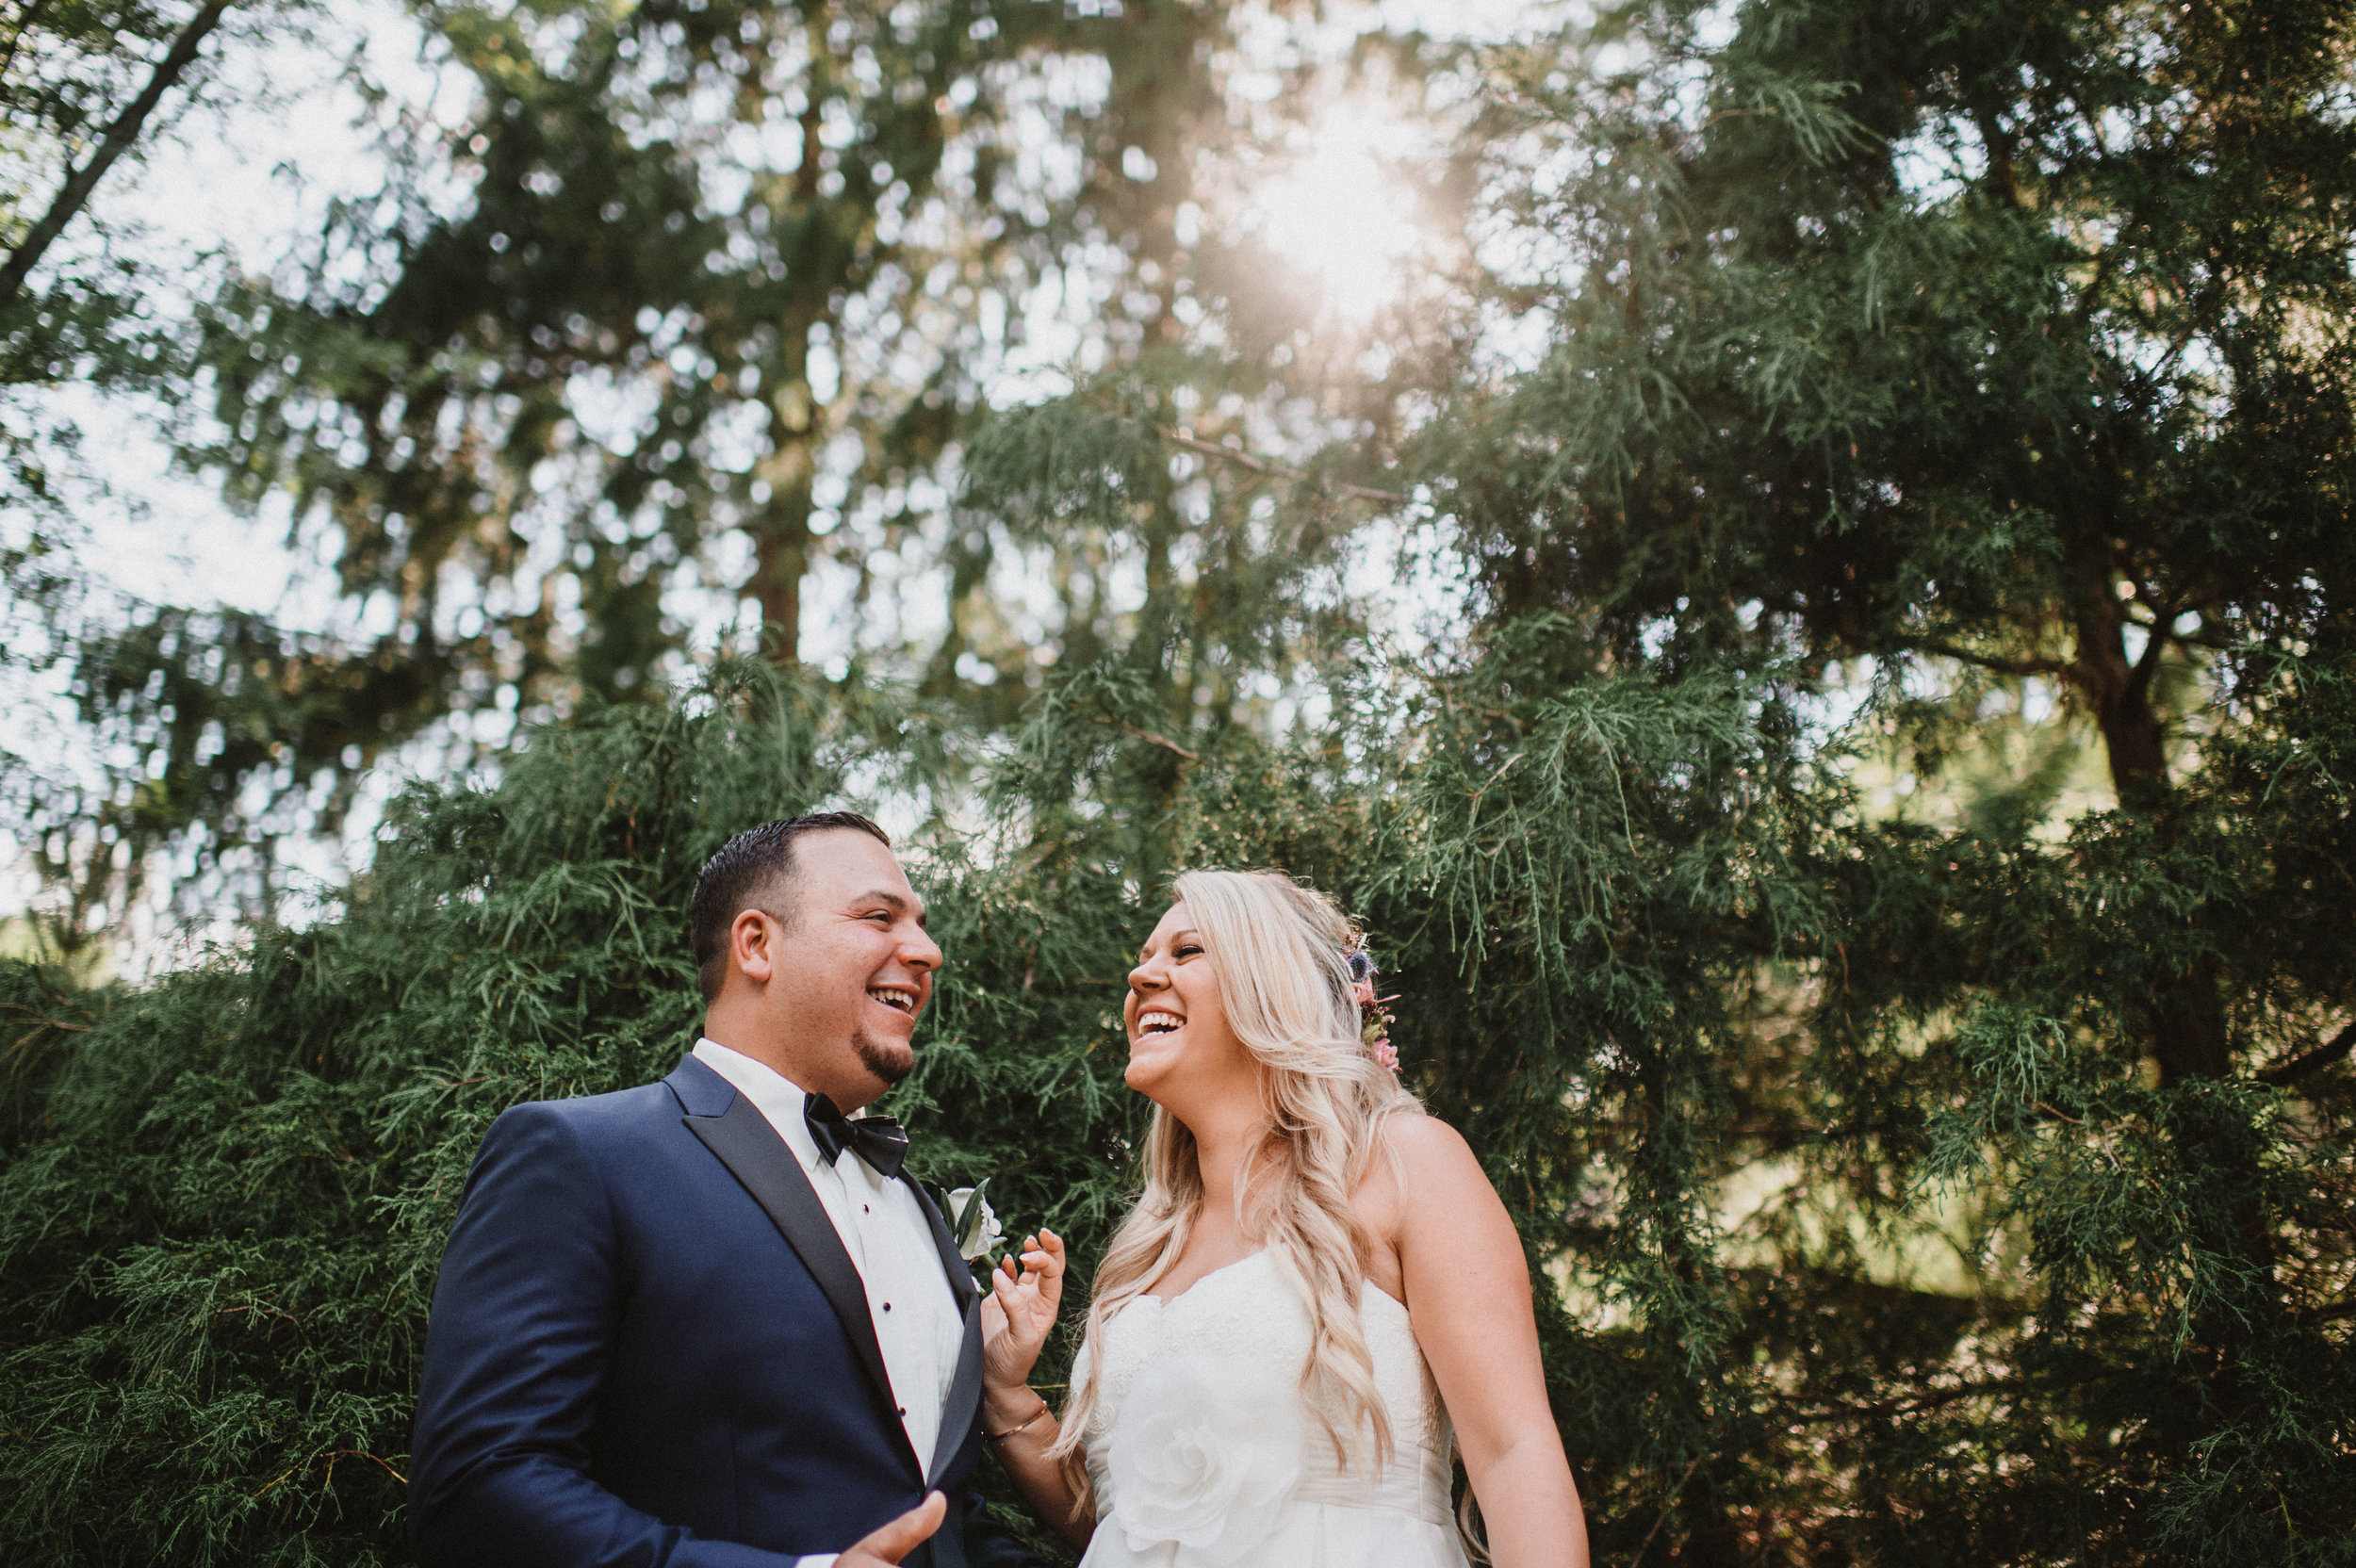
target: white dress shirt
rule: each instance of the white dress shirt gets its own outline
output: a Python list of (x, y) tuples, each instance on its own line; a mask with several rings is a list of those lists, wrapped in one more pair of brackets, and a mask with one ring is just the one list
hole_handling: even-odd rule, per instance
[[(707, 1037), (698, 1040), (692, 1053), (747, 1098), (779, 1135), (810, 1180), (862, 1281), (872, 1323), (906, 1433), (923, 1468), (929, 1471), (940, 1432), (945, 1397), (962, 1349), (963, 1321), (946, 1281), (934, 1234), (912, 1188), (904, 1181), (881, 1176), (849, 1150), (832, 1163), (826, 1160), (806, 1125), (807, 1093), (773, 1070)], [(801, 1558), (797, 1568), (823, 1568), (833, 1556)]]

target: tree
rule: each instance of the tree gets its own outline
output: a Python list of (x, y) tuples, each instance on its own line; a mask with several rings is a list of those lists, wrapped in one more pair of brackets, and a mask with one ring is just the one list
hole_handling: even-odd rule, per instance
[[(1849, 863), (1818, 862), (1830, 922), (1806, 942), (1778, 928), (1726, 939), (1788, 971), (1775, 1013), (1727, 1036), (1732, 1060), (1698, 1076), (1730, 1109), (1727, 1148), (1676, 1156), (1732, 1179), (1778, 1158), (1890, 1220), (1948, 1180), (1988, 1208), (1983, 1246), (2019, 1236), (2021, 1271), (1980, 1298), (1977, 1321), (1909, 1345), (1906, 1394), (1826, 1366), (1808, 1428), (1821, 1457), (1736, 1478), (1723, 1438), (1698, 1442), (1660, 1512), (1698, 1561), (1774, 1557), (1772, 1518), (1852, 1552), (1929, 1554), (1937, 1528), (1973, 1543), (1957, 1560), (2340, 1560), (2346, 1520), (2323, 1478), (2347, 1462), (2346, 1292), (2347, 1082), (2317, 1078), (2352, 1042), (2346, 921), (2317, 952), (2305, 936), (2348, 828), (2342, 785), (2356, 570), (2348, 526), (2356, 201), (2348, 136), (2350, 13), (2342, 6), (1881, 7), (1763, 4), (1627, 11), (1500, 65), (1491, 172), (1552, 264), (1498, 293), (1552, 323), (1543, 361), (1524, 374), (1460, 378), (1414, 469), (1463, 531), (1500, 629), (1541, 612), (1576, 616), (1582, 659), (1633, 671), (1786, 668), (1803, 695), (1873, 673), (1876, 716), (1924, 778), (1972, 744), (1972, 727), (2045, 689), (2100, 738), (2117, 808), (2050, 822), (2051, 789), (1969, 799), (1951, 830), (1847, 831)], [(1718, 1297), (1737, 1332), (1774, 1355), (1797, 1332), (1890, 1355), (1850, 1268)], [(1783, 1219), (1785, 1258), (1831, 1247), (1794, 1204)], [(2250, 787), (2257, 757), (2282, 763), (2282, 793)]]
[[(2162, 8), (2128, 5), (2061, 15), (1994, 5), (1931, 21), (1876, 8), (1746, 8), (1723, 52), (1695, 44), (1689, 17), (1640, 30), (1642, 72), (1524, 101), (1575, 177), (1527, 201), (1528, 217), (1567, 238), (1551, 363), (1471, 420), (1495, 423), (1494, 462), (1468, 466), (1444, 449), (1449, 484), (1503, 609), (1584, 604), (1623, 651), (1661, 625), (1686, 648), (1804, 645), (1819, 657), (1955, 661), (1988, 678), (2058, 684), (2099, 730), (2121, 805), (2165, 815), (2170, 767), (2167, 690), (2217, 659), (2311, 642), (2348, 604), (2350, 383), (2344, 345), (2356, 311), (2346, 244), (2356, 219), (2348, 115), (2348, 14), (2337, 6)], [(2195, 966), (2150, 997), (2153, 1054), (2170, 1079), (2226, 1072), (2232, 1058), (2216, 973)], [(1709, 70), (1707, 106), (1681, 100), (1690, 66)]]
[[(651, 681), (534, 732), (499, 780), (417, 792), (341, 916), (134, 991), (5, 969), (14, 1115), (0, 1201), (0, 1528), (77, 1561), (166, 1541), (188, 1560), (371, 1560), (387, 1553), (427, 1278), (472, 1143), (505, 1103), (642, 1081), (668, 1067), (695, 1014), (676, 919), (695, 863), (731, 827), (870, 785), (924, 814), (920, 873), (957, 964), (900, 1098), (933, 1181), (992, 1180), (1010, 1215), (1069, 1230), (1085, 1271), (1125, 1196), (1138, 1105), (1116, 1085), (1118, 975), (1178, 865), (1281, 863), (1365, 918), (1396, 985), (1406, 1081), (1479, 1149), (1530, 1250), (1554, 1403), (1607, 1559), (1658, 1565), (2348, 1563), (2352, 1274), (2356, 667), (2345, 513), (2348, 296), (2343, 98), (2347, 21), (2331, 8), (1925, 11), (1757, 0), (1730, 10), (1648, 9), (1475, 58), (1484, 232), (1530, 242), (1546, 270), (1450, 274), (1457, 296), (1378, 385), (1341, 389), (1275, 445), (1246, 416), (1301, 384), (1204, 335), (975, 434), (961, 522), (1171, 560), (1145, 611), (1053, 668), (1020, 712), (742, 667), (677, 697)], [(1478, 592), (1461, 643), (1393, 660), (1314, 590), (1350, 522), (1417, 497), (1462, 547)], [(1256, 722), (1227, 658), (1247, 645), (1331, 697), (1285, 726)], [(2111, 789), (2066, 808), (2063, 761), (2081, 732), (2102, 747)]]
[[(1374, 862), (1448, 918), (1451, 956), (1484, 983), (1463, 1015), (1513, 1043), (1442, 1102), (1480, 1104), (1520, 1092), (1526, 1235), (1603, 1325), (1556, 1342), (1582, 1399), (1626, 1428), (1570, 1427), (1601, 1499), (1606, 1547), (1692, 1561), (2338, 1561), (2348, 1516), (2330, 1478), (2347, 1467), (2349, 935), (2347, 814), (2351, 545), (2349, 21), (2346, 7), (1893, 8), (1761, 3), (1633, 8), (1483, 58), (1486, 114), (1471, 128), (1499, 270), (1466, 276), (1466, 314), (1519, 329), (1422, 362), (1394, 400), (1429, 413), (1297, 462), (1430, 498), (1478, 579), (1477, 662), (1424, 696), (1444, 717), (1404, 722), (1380, 684), (1358, 694), (1388, 725), (1344, 747), (1375, 778), (1402, 748), (1451, 782)], [(1718, 714), (1752, 705), (1748, 760), (1593, 715), (1719, 688)], [(1718, 867), (1644, 854), (1648, 821), (1679, 822), (1693, 790), (1719, 798), (1744, 830), (1710, 843)], [(2108, 765), (2111, 808), (2058, 813), (2064, 759), (2083, 725)], [(1564, 795), (1567, 775), (1614, 775), (1625, 856)], [(1874, 806), (1863, 780), (1886, 766), (1934, 799), (1922, 813)], [(2029, 740), (2025, 776), (2004, 777), (1984, 744), (1999, 721)], [(1317, 516), (1330, 488), (1286, 484), (1271, 533)], [(1539, 988), (1545, 1012), (1486, 1010), (1497, 985)], [(1789, 728), (1815, 772), (1777, 774), (1763, 760)], [(1674, 916), (1654, 900), (1661, 877), (1693, 879)]]
[[(14, 652), (66, 672), (94, 754), (132, 759), (102, 778), (23, 781), (8, 804), (50, 889), (43, 931), (57, 952), (85, 953), (169, 858), (178, 891), (268, 909), (283, 842), (335, 832), (361, 777), (405, 744), (462, 766), (491, 758), (518, 717), (545, 717), (587, 695), (624, 698), (673, 669), (702, 610), (739, 592), (756, 606), (761, 644), (790, 662), (799, 645), (806, 577), (826, 559), (856, 579), (851, 615), (867, 612), (885, 552), (945, 570), (953, 624), (930, 661), (930, 689), (1008, 716), (1038, 678), (1037, 635), (982, 636), (990, 545), (945, 514), (960, 440), (981, 408), (981, 379), (1020, 339), (1026, 292), (1051, 269), (1074, 281), (1118, 272), (1140, 247), (1168, 296), (1174, 196), (1137, 206), (1123, 151), (1147, 142), (1168, 154), (1158, 186), (1183, 191), (1186, 147), (1219, 117), (1213, 57), (1223, 8), (1153, 5), (1102, 17), (957, 0), (927, 7), (647, 6), (603, 17), (571, 8), (424, 7), (428, 42), (479, 98), (451, 128), (380, 97), (389, 179), (374, 199), (339, 207), (314, 252), (228, 284), (203, 313), (197, 349), (161, 321), (143, 339), (142, 384), (213, 414), (183, 421), (186, 461), (221, 478), (234, 506), (291, 491), (297, 539), (323, 544), (349, 601), (390, 608), (389, 629), (360, 639), (308, 635), (199, 606), (75, 603), (67, 547), (42, 536), (8, 559), (26, 629)], [(977, 645), (996, 663), (963, 676)]]
[[(497, 691), (530, 713), (581, 692), (614, 697), (643, 684), (680, 646), (681, 624), (661, 602), (666, 586), (731, 536), (747, 544), (763, 645), (788, 662), (798, 656), (805, 575), (844, 539), (865, 592), (863, 552), (909, 543), (938, 508), (942, 461), (981, 399), (978, 379), (1020, 335), (1024, 292), (1096, 228), (1093, 206), (1126, 202), (1121, 143), (1182, 133), (1217, 97), (1200, 56), (1222, 11), (1151, 4), (1105, 20), (1064, 20), (1051, 8), (947, 0), (924, 7), (653, 6), (605, 16), (459, 7), (430, 13), (437, 33), (481, 87), (480, 110), (443, 145), (420, 145), (403, 166), (454, 175), (472, 194), (457, 217), (424, 178), (342, 218), (317, 273), (295, 291), (262, 286), (223, 300), (215, 351), (223, 444), (195, 457), (220, 466), (241, 499), (291, 483), (302, 514), (323, 509), (348, 593), (390, 596), (404, 654), (433, 671), (446, 708), (483, 707)], [(1075, 176), (1037, 167), (1050, 146), (1075, 156)], [(837, 528), (872, 502), (881, 530)], [(441, 604), (446, 580), (464, 585), (464, 609)]]
[[(241, 508), (290, 497), (297, 542), (330, 557), (346, 601), (389, 622), (365, 638), (305, 636), (194, 606), (130, 604), (49, 637), (102, 752), (136, 756), (127, 776), (17, 803), (27, 839), (48, 845), (56, 940), (85, 946), (170, 846), (177, 889), (267, 908), (282, 843), (335, 830), (359, 778), (404, 746), (451, 766), (486, 762), (514, 728), (589, 696), (620, 700), (674, 673), (692, 635), (735, 637), (794, 660), (811, 582), (845, 598), (859, 659), (923, 669), (924, 690), (1006, 725), (1062, 651), (1085, 665), (1106, 647), (1186, 643), (1217, 703), (1244, 702), (1264, 671), (1290, 672), (1297, 632), (1219, 593), (1196, 593), (1183, 629), (1192, 491), (1161, 451), (1132, 470), (1148, 526), (1058, 507), (1010, 519), (954, 503), (989, 378), (1016, 352), (1044, 280), (1114, 364), (1174, 351), (1198, 270), (1181, 239), (1196, 166), (1225, 138), (1230, 8), (1153, 4), (1100, 14), (953, 0), (919, 8), (660, 5), (595, 17), (575, 8), (426, 7), (428, 45), (478, 96), (454, 126), (378, 96), (389, 176), (381, 193), (339, 207), (313, 251), (227, 285), (205, 307), (192, 362), (178, 342), (155, 376), (184, 400), (183, 454)], [(942, 634), (877, 637), (874, 628), (946, 598)], [(139, 794), (141, 832), (56, 830), (128, 804)], [(1149, 582), (1142, 631), (1116, 601), (1137, 551)], [(1317, 529), (1291, 573), (1328, 569), (1342, 531)], [(1034, 574), (1055, 584), (1048, 606), (1008, 612)], [(714, 625), (731, 596), (753, 608), (754, 627)], [(211, 688), (212, 643), (246, 656)], [(1268, 400), (1248, 351), (1235, 379)], [(254, 747), (208, 743), (213, 731), (253, 734)]]
[[(15, 241), (5, 263), (0, 263), (0, 303), (13, 302), (48, 249), (83, 208), (105, 172), (137, 143), (148, 121), (188, 74), (207, 39), (220, 24), (232, 0), (206, 0), (180, 24), (137, 92), (105, 126), (86, 155), (69, 170), (44, 212)], [(85, 117), (75, 90), (84, 86), (69, 73), (42, 84), (63, 90), (36, 91), (47, 100), (45, 116), (61, 131), (72, 133)], [(21, 17), (10, 39), (8, 57), (0, 63), (0, 77), (22, 51), (31, 17)], [(121, 48), (124, 33), (157, 19), (135, 14), (130, 29), (118, 24), (109, 41)]]
[(152, 605), (94, 584), (83, 563), (82, 508), (109, 491), (103, 465), (82, 454), (71, 394), (172, 400), (191, 375), (192, 336), (172, 301), (204, 259), (160, 253), (115, 189), (212, 90), (223, 59), (248, 54), (261, 36), (304, 23), (301, 6), (57, 5), (32, 0), (0, 26), (0, 112), (9, 131), (0, 187), (0, 663), (19, 698), (64, 676), (85, 735), (45, 737), (49, 757), (13, 756), (0, 780), (0, 808), (31, 871), (53, 897), (35, 913), (36, 939), (70, 967), (88, 963), (100, 938), (143, 894), (150, 866), (176, 847), (181, 879), (202, 886), (220, 863), (269, 851), (317, 768), (340, 762), (354, 735), (319, 711), (349, 694), (333, 680), (306, 694), (303, 678), (328, 652), (321, 639), (289, 636), (260, 618)]

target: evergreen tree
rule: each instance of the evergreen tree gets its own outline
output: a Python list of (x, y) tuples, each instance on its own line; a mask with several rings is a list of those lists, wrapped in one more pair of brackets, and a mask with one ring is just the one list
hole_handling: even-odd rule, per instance
[[(94, 943), (142, 892), (148, 869), (176, 847), (200, 869), (268, 851), (285, 824), (286, 796), (301, 794), (319, 769), (373, 755), (377, 735), (330, 712), (386, 673), (346, 666), (321, 640), (289, 636), (262, 617), (131, 602), (90, 582), (80, 508), (108, 490), (102, 454), (85, 452), (70, 393), (166, 400), (185, 393), (193, 371), (194, 335), (169, 302), (201, 260), (160, 252), (122, 195), (132, 170), (213, 95), (224, 61), (251, 60), (266, 39), (307, 25), (306, 8), (281, 4), (52, 4), (31, 0), (0, 22), (0, 669), (32, 690), (67, 672), (87, 746), (66, 765), (12, 756), (0, 773), (0, 811), (37, 879), (54, 894), (37, 920), (41, 943), (70, 965), (88, 963)], [(319, 822), (332, 832), (336, 800)]]
[[(1761, 3), (1636, 8), (1488, 58), (1486, 112), (1472, 133), (1509, 272), (1475, 279), (1474, 310), (1545, 335), (1541, 352), (1476, 351), (1390, 395), (1427, 416), (1302, 460), (1271, 531), (1321, 516), (1338, 471), (1432, 498), (1480, 583), (1479, 664), (1350, 750), (1373, 775), (1402, 745), (1451, 772), (1459, 793), (1376, 862), (1437, 901), (1462, 971), (1536, 988), (1538, 1016), (1463, 1011), (1513, 1046), (1458, 1093), (1476, 1105), (1534, 1079), (1519, 1131), (1551, 1154), (1557, 1185), (1529, 1187), (1528, 1234), (1610, 1331), (1569, 1341), (1612, 1357), (1579, 1384), (1605, 1424), (1570, 1429), (1596, 1481), (1607, 1544), (1688, 1561), (2342, 1561), (2348, 1546), (2348, 1087), (2355, 928), (2314, 900), (2347, 897), (2350, 553), (2350, 14), (2344, 6), (1941, 9)], [(1592, 716), (1719, 688), (1765, 746), (1794, 731), (1813, 774), (1751, 808), (1762, 771)], [(1774, 857), (1718, 843), (1715, 863), (1643, 858), (1647, 814), (1682, 812), (1694, 789), (1788, 824)], [(1582, 764), (1619, 772), (1628, 856), (1576, 820), (1561, 779)], [(2056, 810), (2080, 728), (2109, 765), (2109, 809)], [(1033, 469), (1110, 482), (1142, 419)], [(1859, 784), (1885, 767), (1941, 799), (1924, 815), (1876, 808)], [(1987, 730), (2026, 726), (2030, 766), (1985, 789)], [(1699, 877), (1678, 921), (1647, 903), (1654, 878)]]
[[(534, 734), (498, 783), (413, 792), (344, 916), (129, 992), (8, 966), (0, 1259), (0, 1530), (57, 1560), (397, 1560), (402, 1444), (432, 1267), (474, 1141), (504, 1104), (647, 1080), (682, 1050), (696, 1012), (678, 916), (700, 857), (746, 822), (873, 790), (925, 805), (917, 870), (953, 962), (898, 1100), (928, 1181), (991, 1179), (1012, 1223), (1067, 1229), (1085, 1272), (1129, 1192), (1140, 1102), (1120, 1086), (1119, 979), (1178, 865), (1282, 863), (1366, 919), (1396, 988), (1407, 1082), (1479, 1149), (1530, 1249), (1554, 1400), (1606, 1560), (1697, 1564), (2348, 1564), (2356, 1555), (2354, 1307), (2355, 656), (2348, 595), (2348, 16), (2334, 6), (1922, 9), (1760, 0), (1728, 9), (1647, 8), (1488, 58), (1472, 150), (1543, 271), (1482, 278), (1324, 448), (1187, 447), (1267, 362), (1166, 350), (981, 435), (964, 504), (973, 523), (1133, 548), (1186, 520), (1203, 551), (997, 731), (976, 710), (737, 668), (679, 697), (645, 688)], [(1349, 521), (1417, 494), (1455, 533), (1480, 590), (1463, 649), (1389, 662), (1306, 606)], [(1258, 725), (1224, 661), (1245, 632), (1315, 664), (1331, 722)], [(2065, 808), (2063, 762), (2083, 730), (2108, 761), (2104, 799)], [(1464, 323), (1542, 322), (1543, 352), (1500, 357)], [(1876, 782), (1902, 771), (1932, 806), (1891, 807)]]
[(1777, 664), (1807, 693), (1870, 670), (1903, 764), (1930, 778), (1979, 723), (2043, 688), (2100, 741), (2117, 807), (2053, 823), (2049, 784), (1971, 800), (1951, 831), (1858, 825), (1810, 882), (1836, 896), (1809, 941), (1754, 932), (1756, 959), (1791, 965), (1771, 1015), (1727, 1034), (1710, 1082), (1730, 1112), (1703, 1164), (1732, 1177), (1778, 1158), (1808, 1173), (1783, 1220), (1785, 1259), (1849, 1250), (1806, 1211), (1829, 1189), (1873, 1222), (1920, 1226), (1931, 1193), (1969, 1195), (1980, 1248), (2020, 1247), (1963, 1316), (1925, 1313), (1902, 1335), (1878, 1327), (1852, 1266), (1726, 1289), (1715, 1301), (1811, 1408), (1780, 1462), (1744, 1476), (1713, 1439), (1661, 1516), (1701, 1561), (1773, 1553), (1774, 1521), (1860, 1555), (1994, 1561), (2341, 1561), (2348, 1550), (2348, 1240), (2351, 927), (2307, 902), (2324, 886), (2347, 891), (2344, 785), (2356, 569), (2348, 517), (2356, 147), (2349, 140), (2351, 12), (2343, 5), (1944, 8), (1758, 4), (1624, 14), (1604, 31), (1513, 62), (1487, 140), (1529, 159), (1497, 172), (1559, 249), (1532, 298), (1556, 324), (1544, 363), (1502, 386), (1464, 383), (1429, 439), (1423, 472), (1464, 530), (1500, 624), (1558, 609), (1579, 617), (1580, 657), (1668, 675)]
[[(187, 605), (79, 602), (65, 543), (41, 535), (4, 558), (14, 618), (6, 656), (67, 671), (90, 755), (126, 759), (88, 777), (17, 776), (5, 803), (46, 888), (41, 932), (55, 953), (87, 956), (162, 864), (181, 890), (266, 914), (276, 905), (276, 852), (288, 838), (336, 834), (360, 777), (405, 743), (429, 735), (453, 766), (489, 759), (513, 728), (588, 696), (621, 699), (675, 672), (689, 630), (679, 598), (741, 593), (756, 604), (761, 645), (790, 662), (799, 643), (806, 577), (822, 557), (857, 573), (854, 617), (871, 609), (876, 558), (943, 569), (953, 626), (937, 648), (905, 650), (937, 694), (965, 699), (1003, 723), (1038, 681), (1039, 634), (990, 613), (991, 541), (947, 512), (958, 445), (981, 409), (979, 378), (1020, 344), (1026, 296), (1051, 272), (1083, 294), (1136, 267), (1157, 286), (1093, 324), (1122, 353), (1180, 290), (1172, 232), (1196, 144), (1224, 129), (1216, 69), (1229, 8), (1151, 4), (1108, 12), (965, 0), (919, 7), (695, 4), (594, 11), (573, 7), (417, 6), (431, 52), (478, 94), (464, 123), (448, 128), (379, 96), (385, 188), (337, 209), (314, 247), (224, 286), (196, 323), (149, 321), (137, 346), (92, 371), (59, 322), (154, 309), (138, 279), (100, 297), (56, 289), (20, 359), (111, 387), (128, 364), (146, 385), (211, 414), (182, 424), (185, 462), (220, 478), (232, 506), (291, 495), (297, 547), (322, 548), (349, 602), (391, 609), (389, 629), (356, 640), (290, 632), (268, 617)], [(37, 7), (15, 36), (46, 49), (25, 99), (70, 135), (136, 87), (144, 54), (207, 32), (221, 16), (74, 10), (63, 24), (89, 70), (62, 70)], [(1086, 572), (1064, 594), (1085, 624), (1103, 590)], [(1152, 147), (1158, 172), (1140, 180), (1126, 155)]]

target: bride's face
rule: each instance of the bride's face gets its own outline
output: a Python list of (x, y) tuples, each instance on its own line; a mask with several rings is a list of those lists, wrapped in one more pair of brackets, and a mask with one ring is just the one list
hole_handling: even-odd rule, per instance
[(1124, 1013), (1130, 1050), (1125, 1083), (1185, 1119), (1188, 1105), (1231, 1091), (1257, 1095), (1255, 1061), (1229, 1025), (1219, 998), (1217, 968), (1183, 903), (1172, 906), (1149, 938), (1130, 976)]

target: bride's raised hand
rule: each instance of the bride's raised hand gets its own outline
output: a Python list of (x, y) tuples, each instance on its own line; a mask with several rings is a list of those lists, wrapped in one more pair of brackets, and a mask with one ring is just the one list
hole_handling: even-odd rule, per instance
[(1066, 1263), (1064, 1242), (1045, 1228), (1024, 1239), (1020, 1256), (1004, 1259), (991, 1275), (991, 1296), (982, 1304), (985, 1384), (996, 1389), (1013, 1389), (1024, 1384), (1057, 1317)]

